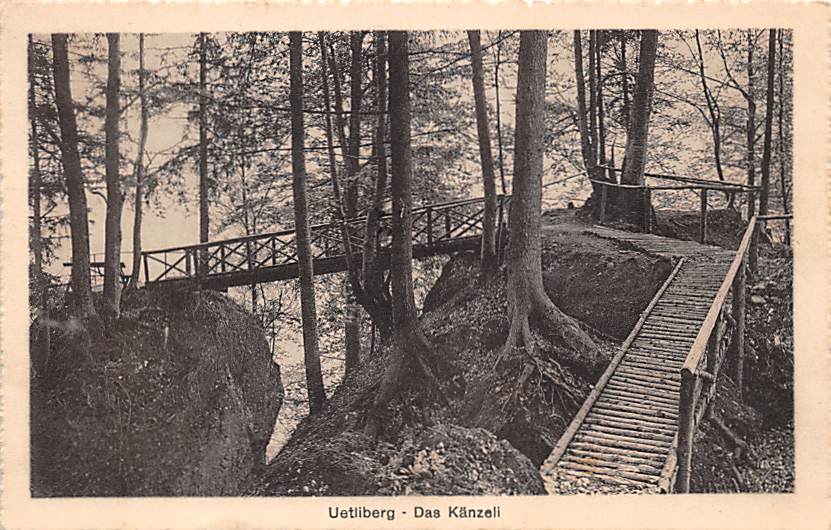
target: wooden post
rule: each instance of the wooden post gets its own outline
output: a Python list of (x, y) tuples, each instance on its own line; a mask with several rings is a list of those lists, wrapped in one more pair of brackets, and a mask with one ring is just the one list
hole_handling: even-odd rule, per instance
[(270, 237), (271, 257), (272, 266), (276, 266), (277, 264), (277, 255), (276, 244), (277, 240), (275, 236)]
[(740, 400), (742, 399), (743, 391), (743, 368), (745, 336), (746, 316), (746, 263), (743, 259), (742, 262), (733, 281), (732, 289), (733, 291), (732, 314), (733, 318), (736, 323), (733, 336), (731, 349), (732, 355), (731, 363), (734, 371), (734, 380), (737, 386)]
[(701, 212), (700, 222), (699, 239), (700, 243), (704, 244), (706, 243), (707, 227), (707, 207), (708, 191), (706, 188), (700, 190)]
[(433, 240), (433, 224), (432, 207), (428, 206), (426, 211), (427, 221), (427, 240), (428, 244), (432, 244)]
[(445, 234), (448, 239), (450, 238), (451, 231), (451, 227), (450, 212), (448, 207), (445, 207)]
[(225, 273), (227, 268), (226, 261), (226, 248), (225, 244), (221, 244), (220, 249), (220, 268), (222, 273)]
[[(706, 371), (713, 376), (713, 381), (707, 381), (708, 387), (712, 387), (717, 385), (718, 375), (717, 371), (718, 365), (718, 351), (721, 340), (719, 332), (722, 316), (720, 312), (719, 318), (714, 326), (707, 344), (706, 357)], [(707, 409), (704, 413), (706, 418), (712, 418), (715, 399), (712, 399), (707, 405)]]
[(757, 221), (752, 228), (752, 234), (748, 252), (749, 252), (748, 261), (749, 271), (750, 277), (755, 277), (758, 271), (758, 234), (759, 230)]
[(601, 186), (600, 206), (599, 217), (599, 224), (603, 224), (605, 222), (607, 202), (608, 187), (604, 182)]
[(191, 259), (193, 255), (190, 249), (186, 250), (185, 251), (185, 257), (186, 275), (191, 278), (192, 274)]
[(643, 228), (644, 232), (648, 233), (652, 233), (651, 220), (651, 189), (647, 187), (643, 187)]
[(148, 255), (145, 253), (143, 253), (144, 271), (145, 280), (145, 284), (149, 284), (150, 282), (149, 272), (148, 261)]
[(678, 435), (678, 445), (677, 452), (678, 470), (675, 488), (678, 493), (689, 493), (692, 450), (695, 426), (695, 406), (694, 397), (696, 377), (689, 369), (685, 368), (681, 370), (681, 381), (678, 424), (679, 428)]
[(250, 272), (252, 269), (252, 259), (251, 250), (250, 239), (249, 239), (245, 241), (246, 253), (247, 268)]

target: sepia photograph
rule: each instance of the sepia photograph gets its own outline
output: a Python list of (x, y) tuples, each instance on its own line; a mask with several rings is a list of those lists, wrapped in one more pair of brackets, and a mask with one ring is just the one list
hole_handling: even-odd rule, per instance
[[(789, 27), (738, 27), (734, 29), (386, 30), (166, 33), (30, 33), (27, 37), (29, 273), (29, 490), (32, 498), (228, 496), (313, 497), (792, 493), (795, 484), (794, 407), (793, 208), (794, 35)], [(501, 508), (471, 509), (461, 504), (415, 517), (499, 519)], [(329, 519), (389, 518), (354, 502), (328, 503)]]

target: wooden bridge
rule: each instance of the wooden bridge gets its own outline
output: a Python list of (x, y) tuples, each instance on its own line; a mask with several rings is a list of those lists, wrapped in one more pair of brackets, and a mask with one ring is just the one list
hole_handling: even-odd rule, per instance
[[(617, 485), (627, 489), (688, 492), (694, 435), (700, 422), (707, 416), (726, 357), (730, 355), (737, 387), (741, 390), (744, 344), (746, 272), (758, 219), (753, 216), (736, 251), (647, 234), (623, 232), (599, 226), (589, 229), (594, 234), (677, 260), (677, 264), (648, 306), (542, 467), (541, 472), (548, 481), (569, 482), (582, 477), (597, 485)], [(759, 221), (785, 219), (791, 216), (769, 216)]]
[[(210, 242), (194, 245), (168, 248), (142, 252), (145, 285), (195, 285), (215, 289), (297, 278), (298, 271), (294, 229)], [(484, 198), (477, 198), (423, 206), (412, 211), (412, 237), (414, 257), (419, 258), (478, 248), (481, 239), (484, 211)], [(311, 243), (315, 275), (345, 271), (347, 267), (341, 223), (330, 223), (311, 226)], [(351, 248), (356, 258), (360, 260), (365, 236), (366, 216), (350, 218), (345, 221)], [(382, 250), (379, 257), (386, 266), (389, 260), (389, 221), (392, 214), (386, 213), (381, 216)], [(497, 204), (498, 237), (501, 241), (510, 196), (499, 196)]]

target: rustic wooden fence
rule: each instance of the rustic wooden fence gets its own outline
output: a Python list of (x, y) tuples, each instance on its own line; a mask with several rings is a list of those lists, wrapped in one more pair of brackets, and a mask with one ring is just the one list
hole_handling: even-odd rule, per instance
[[(635, 192), (640, 191), (643, 206), (642, 227), (643, 231), (649, 233), (653, 232), (652, 219), (652, 193), (658, 191), (691, 191), (698, 192), (700, 209), (698, 242), (706, 243), (708, 215), (708, 202), (711, 192), (721, 192), (732, 198), (739, 194), (748, 194), (749, 201), (753, 201), (760, 187), (723, 181), (716, 181), (691, 177), (645, 172), (644, 177), (674, 182), (677, 184), (650, 184), (636, 185), (622, 184), (612, 180), (589, 178), (593, 185), (600, 188), (600, 196), (598, 218), (600, 224), (604, 224), (607, 218), (609, 189), (613, 188)], [(620, 169), (603, 166), (598, 167), (611, 175), (622, 172)]]

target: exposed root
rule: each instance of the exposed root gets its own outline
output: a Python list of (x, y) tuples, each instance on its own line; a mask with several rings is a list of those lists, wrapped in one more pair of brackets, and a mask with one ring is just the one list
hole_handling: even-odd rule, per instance
[(445, 407), (450, 407), (449, 399), (441, 387), (432, 365), (436, 363), (437, 356), (433, 354), (431, 345), (419, 326), (415, 325), (399, 331), (393, 346), (392, 358), (384, 373), (377, 393), (367, 416), (364, 433), (376, 440), (382, 430), (382, 422), (388, 414), (387, 406), (400, 392), (401, 384), (405, 370), (413, 368), (413, 360), (428, 379), (429, 383), (436, 391)]

